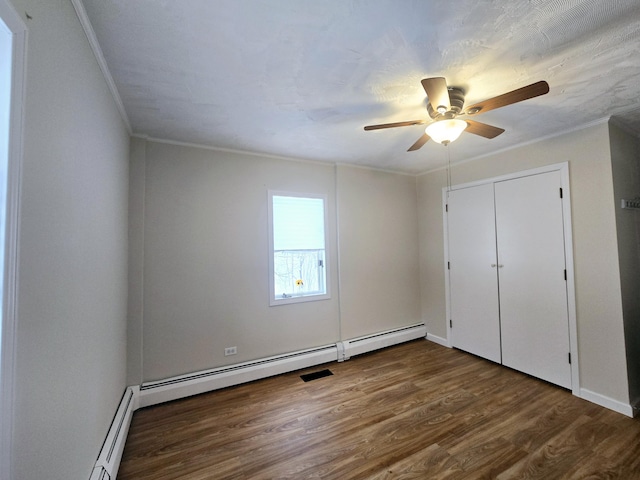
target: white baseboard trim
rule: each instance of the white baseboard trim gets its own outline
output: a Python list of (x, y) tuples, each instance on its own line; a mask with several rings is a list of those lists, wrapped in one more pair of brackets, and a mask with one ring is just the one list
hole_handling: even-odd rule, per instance
[(347, 360), (353, 356), (369, 352), (416, 339), (425, 337), (426, 333), (426, 328), (424, 324), (417, 324), (410, 326), (363, 336), (352, 339), (339, 342), (338, 350), (340, 351), (342, 356), (339, 361)]
[(126, 388), (106, 437), (105, 441), (100, 452), (91, 475), (90, 480), (104, 480), (115, 479), (118, 471), (129, 429), (133, 413), (136, 408), (137, 387)]
[(437, 344), (450, 348), (451, 348), (451, 346), (448, 340), (448, 339), (441, 337), (428, 333), (426, 335), (426, 339)]
[(617, 412), (630, 417), (634, 417), (634, 410), (631, 404), (618, 401), (597, 393), (591, 391), (587, 389), (581, 388), (579, 391), (579, 397), (583, 399)]

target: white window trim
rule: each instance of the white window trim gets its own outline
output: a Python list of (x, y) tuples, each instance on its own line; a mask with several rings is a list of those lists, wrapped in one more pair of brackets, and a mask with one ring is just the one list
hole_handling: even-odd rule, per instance
[(25, 23), (8, 0), (0, 0), (0, 16), (13, 35), (13, 47), (9, 149), (9, 156), (7, 178), (6, 218), (5, 233), (5, 248), (4, 285), (1, 328), (2, 328), (2, 342), (0, 368), (0, 478), (13, 478), (12, 454), (13, 450), (12, 439), (14, 410), (15, 358), (15, 348), (17, 324), (18, 247), (19, 231), (19, 203), (21, 184), (21, 173), (23, 153), (23, 127), (24, 89), (26, 57), (27, 29)]
[[(317, 301), (331, 299), (329, 261), (330, 255), (328, 250), (328, 197), (324, 194), (305, 193), (286, 191), (272, 190), (268, 190), (268, 239), (269, 277), (268, 281), (269, 289), (269, 306), (276, 306)], [(283, 196), (303, 198), (314, 198), (323, 200), (324, 212), (324, 258), (325, 280), (326, 293), (322, 294), (312, 294), (300, 296), (294, 296), (283, 298), (275, 296), (274, 265), (274, 242), (273, 219), (273, 196)]]

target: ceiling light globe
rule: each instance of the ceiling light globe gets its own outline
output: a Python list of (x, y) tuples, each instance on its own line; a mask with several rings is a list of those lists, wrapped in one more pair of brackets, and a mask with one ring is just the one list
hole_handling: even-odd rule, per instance
[(441, 120), (428, 125), (425, 130), (425, 133), (431, 138), (437, 142), (445, 145), (456, 140), (467, 127), (467, 123), (465, 121), (456, 119), (448, 119), (446, 120)]

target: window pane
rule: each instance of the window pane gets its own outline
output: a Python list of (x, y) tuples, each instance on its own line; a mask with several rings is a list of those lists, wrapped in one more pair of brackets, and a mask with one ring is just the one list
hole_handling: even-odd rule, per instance
[(271, 216), (273, 235), (272, 299), (278, 301), (310, 296), (325, 296), (327, 292), (325, 265), (325, 200), (321, 198), (281, 195), (273, 194), (271, 198)]

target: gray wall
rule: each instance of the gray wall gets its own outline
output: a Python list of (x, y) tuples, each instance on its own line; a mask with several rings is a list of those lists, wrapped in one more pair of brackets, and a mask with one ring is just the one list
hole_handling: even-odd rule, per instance
[[(463, 183), (565, 161), (569, 161), (573, 231), (573, 239), (579, 359), (581, 388), (625, 404), (629, 402), (620, 276), (618, 257), (611, 157), (609, 146), (609, 128), (607, 122), (588, 128), (488, 156), (479, 160), (454, 166), (452, 170), (452, 184)], [(420, 222), (421, 270), (423, 301), (423, 316), (429, 333), (443, 338), (447, 336), (444, 287), (444, 252), (442, 230), (442, 188), (446, 186), (446, 173), (441, 171), (419, 176), (418, 183)]]
[(636, 199), (640, 194), (640, 140), (624, 131), (612, 123), (610, 129), (610, 143), (613, 172), (617, 238), (618, 244), (624, 324), (628, 370), (629, 394), (632, 405), (640, 401), (640, 210), (621, 209), (621, 199)]
[[(144, 191), (144, 198), (131, 203), (132, 237), (136, 239), (131, 251), (132, 299), (137, 308), (130, 307), (130, 378), (147, 381), (333, 343), (343, 338), (351, 338), (420, 322), (417, 256), (418, 249), (416, 189), (414, 177), (363, 169), (212, 150), (134, 139), (132, 162), (131, 191)], [(328, 259), (331, 300), (269, 307), (268, 285), (267, 198), (268, 189), (328, 195), (329, 227)], [(224, 358), (224, 347), (238, 346), (238, 355)]]
[[(12, 0), (28, 27), (24, 152), (20, 223), (18, 304), (13, 455), (16, 479), (32, 480), (41, 478), (67, 480), (88, 478), (126, 385), (127, 205), (129, 138), (70, 0)], [(23, 12), (27, 12), (33, 19), (27, 20)]]

